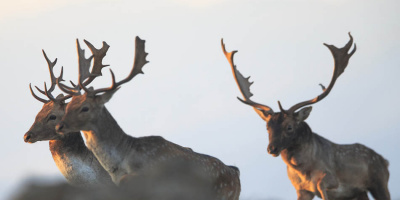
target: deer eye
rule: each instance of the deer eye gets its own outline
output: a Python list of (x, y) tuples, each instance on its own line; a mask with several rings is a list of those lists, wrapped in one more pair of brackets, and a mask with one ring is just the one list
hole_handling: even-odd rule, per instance
[(55, 120), (56, 118), (56, 116), (54, 115), (49, 115), (51, 116), (47, 119), (50, 120)]
[(89, 108), (85, 106), (85, 108), (84, 106), (81, 110), (81, 112), (85, 112), (89, 111)]
[(293, 131), (293, 127), (290, 125), (287, 126), (287, 131), (289, 131), (289, 132)]

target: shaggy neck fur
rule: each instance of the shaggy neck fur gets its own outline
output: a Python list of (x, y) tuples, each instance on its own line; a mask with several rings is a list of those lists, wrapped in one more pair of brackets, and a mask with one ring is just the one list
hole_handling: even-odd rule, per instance
[[(314, 134), (309, 126), (306, 122), (301, 122), (299, 125), (297, 130), (295, 134), (299, 136), (294, 139), (292, 144), (288, 148), (283, 150), (281, 154), (283, 161), (290, 167), (298, 168), (300, 167), (304, 167), (305, 164), (312, 165), (312, 161), (314, 160), (316, 154), (318, 154), (317, 147), (320, 140), (325, 140), (325, 139), (316, 134)], [(302, 162), (307, 160), (307, 163)]]

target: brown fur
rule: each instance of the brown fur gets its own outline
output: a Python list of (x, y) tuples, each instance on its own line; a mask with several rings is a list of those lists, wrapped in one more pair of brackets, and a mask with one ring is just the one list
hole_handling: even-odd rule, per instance
[(50, 101), (44, 104), (42, 108), (37, 115), (33, 124), (28, 132), (24, 136), (25, 142), (32, 143), (39, 141), (49, 141), (49, 147), (53, 158), (57, 166), (69, 183), (73, 185), (86, 187), (95, 186), (114, 185), (109, 175), (102, 167), (93, 154), (93, 153), (88, 150), (79, 131), (70, 133), (68, 136), (63, 137), (56, 133), (55, 128), (56, 124), (61, 120), (65, 113), (66, 104)]
[[(235, 200), (239, 199), (240, 190), (239, 169), (232, 167), (226, 165), (218, 159), (207, 155), (197, 153), (188, 148), (170, 142), (159, 136), (140, 137), (136, 138), (128, 135), (122, 130), (103, 104), (109, 100), (112, 94), (106, 92), (101, 96), (89, 96), (85, 94), (73, 97), (66, 110), (66, 114), (58, 126), (58, 131), (65, 133), (82, 130), (87, 142), (87, 147), (91, 150), (111, 176), (115, 183), (125, 182), (128, 174), (140, 175), (147, 169), (159, 166), (166, 162), (176, 159), (180, 159), (189, 163), (193, 163), (200, 168), (205, 177), (210, 180), (212, 184), (210, 187), (217, 195), (219, 199), (230, 199)], [(134, 176), (129, 176), (129, 180)], [(173, 182), (177, 180), (170, 180)]]
[[(326, 87), (320, 83), (323, 92), (315, 98), (295, 104), (285, 111), (278, 100), (278, 104), (281, 112), (275, 113), (271, 107), (255, 102), (250, 99), (253, 95), (250, 91), (250, 86), (254, 83), (249, 81), (250, 77), (246, 78), (239, 72), (233, 60), (233, 56), (238, 51), (227, 52), (224, 44), (221, 39), (222, 50), (231, 66), (235, 80), (244, 98), (239, 100), (248, 105), (252, 106), (258, 115), (267, 122), (267, 128), (269, 135), (269, 139), (268, 152), (275, 157), (281, 154), (284, 161), (287, 165), (287, 169), (289, 178), (296, 189), (299, 200), (310, 200), (316, 195), (326, 200), (331, 199), (368, 199), (367, 192), (369, 190), (376, 199), (387, 200), (391, 198), (387, 186), (389, 177), (388, 166), (388, 162), (381, 156), (372, 150), (360, 144), (346, 145), (338, 145), (312, 132), (308, 125), (304, 122), (310, 114), (312, 108), (307, 106), (318, 102), (325, 98), (330, 92), (334, 86), (337, 79), (345, 70), (351, 57), (357, 49), (355, 43), (352, 51), (349, 51), (353, 45), (353, 38), (349, 32), (350, 39), (344, 47), (338, 48), (333, 45), (324, 44), (331, 52), (334, 59), (334, 71), (330, 84)], [(302, 108), (299, 112), (295, 111)]]
[[(276, 113), (264, 118), (267, 122), (267, 127), (270, 139), (268, 149), (269, 153), (275, 156), (281, 155), (283, 160), (286, 164), (289, 178), (297, 191), (299, 200), (310, 200), (316, 195), (326, 200), (331, 199), (345, 200), (350, 199), (368, 199), (366, 192), (370, 191), (374, 198), (379, 199), (390, 200), (390, 195), (387, 186), (389, 177), (388, 162), (380, 155), (371, 149), (361, 144), (341, 145), (333, 143), (313, 132), (304, 120), (308, 115), (311, 107), (301, 109), (294, 117), (283, 113)], [(307, 109), (310, 109), (304, 117), (299, 119), (298, 116)]]

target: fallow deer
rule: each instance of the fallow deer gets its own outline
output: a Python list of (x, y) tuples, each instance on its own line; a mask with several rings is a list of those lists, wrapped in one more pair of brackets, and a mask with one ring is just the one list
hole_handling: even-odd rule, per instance
[[(54, 75), (53, 69), (56, 64), (57, 60), (51, 62), (43, 50), (44, 56), (48, 64), (51, 80), (51, 87), (47, 90), (46, 83), (44, 91), (36, 87), (37, 90), (48, 97), (48, 100), (38, 97), (33, 91), (30, 84), (31, 94), (38, 100), (44, 104), (42, 108), (37, 115), (34, 123), (29, 130), (24, 136), (24, 141), (30, 143), (34, 143), (38, 141), (45, 141), (50, 140), (49, 145), (52, 156), (58, 168), (70, 184), (78, 186), (103, 186), (114, 185), (109, 174), (105, 171), (91, 151), (88, 150), (79, 131), (72, 132), (63, 137), (56, 133), (55, 127), (64, 115), (66, 105), (65, 101), (73, 96), (71, 95), (64, 96), (60, 94), (56, 98), (51, 94), (55, 88), (56, 82), (56, 78)], [(85, 41), (94, 53), (94, 65), (92, 69), (92, 74), (99, 75), (103, 66), (101, 61), (109, 47), (105, 42), (100, 50), (95, 49), (89, 42)], [(94, 80), (95, 76), (91, 76), (85, 84), (88, 84)], [(78, 42), (78, 52), (80, 49)], [(60, 78), (62, 75), (62, 68), (61, 73)], [(90, 65), (85, 67), (90, 67)]]
[[(240, 187), (239, 172), (238, 168), (226, 165), (218, 159), (207, 155), (197, 153), (189, 149), (170, 142), (159, 136), (139, 137), (139, 138), (128, 135), (123, 131), (104, 105), (119, 88), (122, 84), (127, 82), (134, 78), (137, 74), (143, 73), (142, 68), (148, 61), (146, 60), (145, 41), (136, 36), (135, 47), (135, 55), (133, 67), (129, 75), (123, 80), (116, 82), (112, 70), (110, 70), (112, 77), (112, 85), (108, 88), (103, 88), (94, 90), (86, 88), (83, 82), (82, 74), (84, 70), (80, 70), (78, 82), (85, 93), (81, 95), (78, 91), (72, 90), (68, 90), (59, 80), (57, 83), (60, 89), (74, 96), (66, 108), (66, 112), (60, 123), (56, 127), (58, 133), (65, 134), (81, 130), (84, 134), (87, 146), (99, 160), (101, 164), (110, 174), (114, 183), (118, 184), (127, 177), (134, 178), (135, 175), (141, 175), (144, 170), (158, 166), (175, 159), (184, 159), (186, 162), (195, 163), (200, 166), (204, 173), (212, 182), (210, 189), (216, 192), (218, 199), (239, 199)], [(83, 57), (83, 53), (78, 56)]]
[(280, 112), (275, 112), (268, 106), (254, 102), (249, 98), (253, 95), (250, 91), (250, 87), (253, 82), (249, 82), (250, 77), (246, 78), (237, 70), (233, 60), (233, 56), (237, 51), (227, 53), (223, 40), (221, 43), (223, 51), (231, 66), (234, 77), (245, 100), (237, 98), (242, 102), (253, 107), (253, 108), (262, 119), (266, 121), (269, 138), (268, 153), (275, 157), (281, 155), (283, 160), (287, 166), (287, 172), (289, 177), (297, 192), (298, 200), (310, 200), (316, 195), (324, 200), (331, 199), (368, 199), (367, 192), (369, 190), (375, 199), (386, 200), (390, 199), (390, 195), (387, 187), (389, 178), (388, 163), (383, 157), (371, 149), (361, 144), (342, 145), (336, 144), (313, 132), (309, 126), (305, 121), (311, 112), (312, 107), (303, 107), (319, 102), (329, 94), (337, 79), (343, 72), (347, 65), (350, 58), (356, 50), (355, 44), (354, 49), (348, 53), (353, 43), (353, 39), (349, 32), (350, 40), (343, 48), (338, 48), (332, 45), (324, 44), (332, 53), (334, 60), (334, 71), (332, 79), (326, 90), (322, 84), (323, 93), (313, 99), (296, 104), (287, 110), (283, 109), (279, 101), (278, 102)]

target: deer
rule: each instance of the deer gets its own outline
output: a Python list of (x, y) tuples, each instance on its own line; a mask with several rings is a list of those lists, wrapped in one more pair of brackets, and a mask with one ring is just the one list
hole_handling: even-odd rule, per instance
[[(49, 141), (49, 148), (56, 165), (69, 184), (76, 186), (89, 187), (93, 187), (114, 186), (110, 176), (105, 170), (90, 150), (85, 146), (84, 141), (79, 131), (72, 132), (68, 135), (62, 136), (56, 133), (55, 126), (65, 114), (65, 109), (67, 105), (66, 100), (73, 96), (60, 94), (55, 98), (52, 93), (56, 85), (56, 79), (53, 70), (57, 62), (56, 58), (52, 63), (43, 49), (43, 54), (47, 62), (51, 80), (51, 85), (48, 90), (45, 82), (44, 87), (44, 91), (35, 86), (37, 90), (48, 98), (47, 100), (36, 95), (32, 89), (31, 83), (29, 85), (30, 91), (33, 97), (44, 104), (42, 108), (37, 115), (35, 121), (29, 130), (24, 136), (24, 141), (28, 143), (34, 143), (38, 141)], [(90, 59), (94, 58), (94, 64), (92, 70), (92, 76), (83, 84), (88, 84), (93, 81), (95, 77), (101, 75), (101, 69), (106, 66), (100, 64), (109, 47), (104, 41), (102, 48), (98, 50), (90, 43), (85, 41), (94, 54)], [(82, 51), (79, 45), (79, 41), (77, 40), (78, 51)], [(61, 78), (63, 73), (63, 68), (61, 68)], [(90, 68), (90, 65), (85, 66)]]
[(233, 59), (234, 55), (238, 51), (227, 52), (222, 38), (221, 41), (222, 49), (230, 65), (235, 80), (244, 99), (238, 98), (241, 102), (252, 107), (261, 118), (266, 121), (266, 125), (269, 136), (268, 153), (275, 157), (281, 155), (282, 159), (287, 166), (287, 173), (290, 180), (297, 192), (297, 200), (310, 200), (317, 196), (323, 200), (334, 199), (368, 199), (367, 192), (369, 191), (375, 199), (386, 200), (390, 200), (390, 194), (388, 188), (389, 171), (388, 170), (388, 161), (373, 150), (359, 143), (342, 145), (334, 143), (312, 131), (310, 127), (305, 121), (308, 117), (312, 109), (311, 105), (320, 101), (326, 97), (332, 89), (337, 79), (344, 71), (348, 64), (350, 57), (356, 52), (356, 44), (350, 53), (348, 53), (353, 44), (353, 38), (349, 32), (350, 39), (344, 47), (338, 48), (333, 45), (323, 44), (329, 49), (333, 56), (334, 60), (334, 72), (330, 83), (327, 88), (321, 84), (323, 91), (320, 95), (310, 100), (301, 102), (294, 105), (287, 110), (284, 110), (279, 100), (278, 103), (280, 112), (274, 112), (271, 107), (256, 102), (250, 99), (253, 95), (250, 90), (250, 86), (254, 83), (249, 81), (250, 77), (245, 78), (238, 70)]
[[(65, 114), (61, 120), (56, 126), (56, 131), (62, 135), (66, 135), (72, 132), (81, 131), (86, 139), (86, 144), (112, 178), (113, 182), (118, 185), (126, 184), (126, 180), (131, 180), (140, 175), (147, 169), (153, 168), (176, 159), (183, 160), (188, 163), (196, 163), (196, 166), (201, 166), (205, 177), (211, 180), (210, 190), (214, 191), (218, 199), (239, 199), (240, 189), (239, 170), (237, 167), (225, 165), (222, 161), (214, 157), (208, 155), (197, 153), (192, 150), (169, 141), (160, 136), (133, 137), (125, 133), (105, 106), (121, 85), (130, 81), (138, 74), (143, 74), (143, 67), (148, 62), (146, 59), (148, 53), (145, 52), (145, 41), (136, 36), (135, 43), (135, 53), (133, 66), (128, 76), (120, 81), (116, 82), (114, 72), (110, 69), (112, 81), (111, 87), (95, 89), (86, 87), (83, 83), (83, 74), (87, 73), (87, 70), (81, 70), (83, 63), (80, 63), (79, 68), (78, 84), (85, 93), (81, 94), (78, 90), (70, 89), (62, 83), (61, 79), (57, 79), (57, 84), (61, 90), (73, 96), (69, 104), (67, 105)], [(83, 53), (78, 56), (83, 57)], [(171, 179), (171, 184), (175, 181)]]

